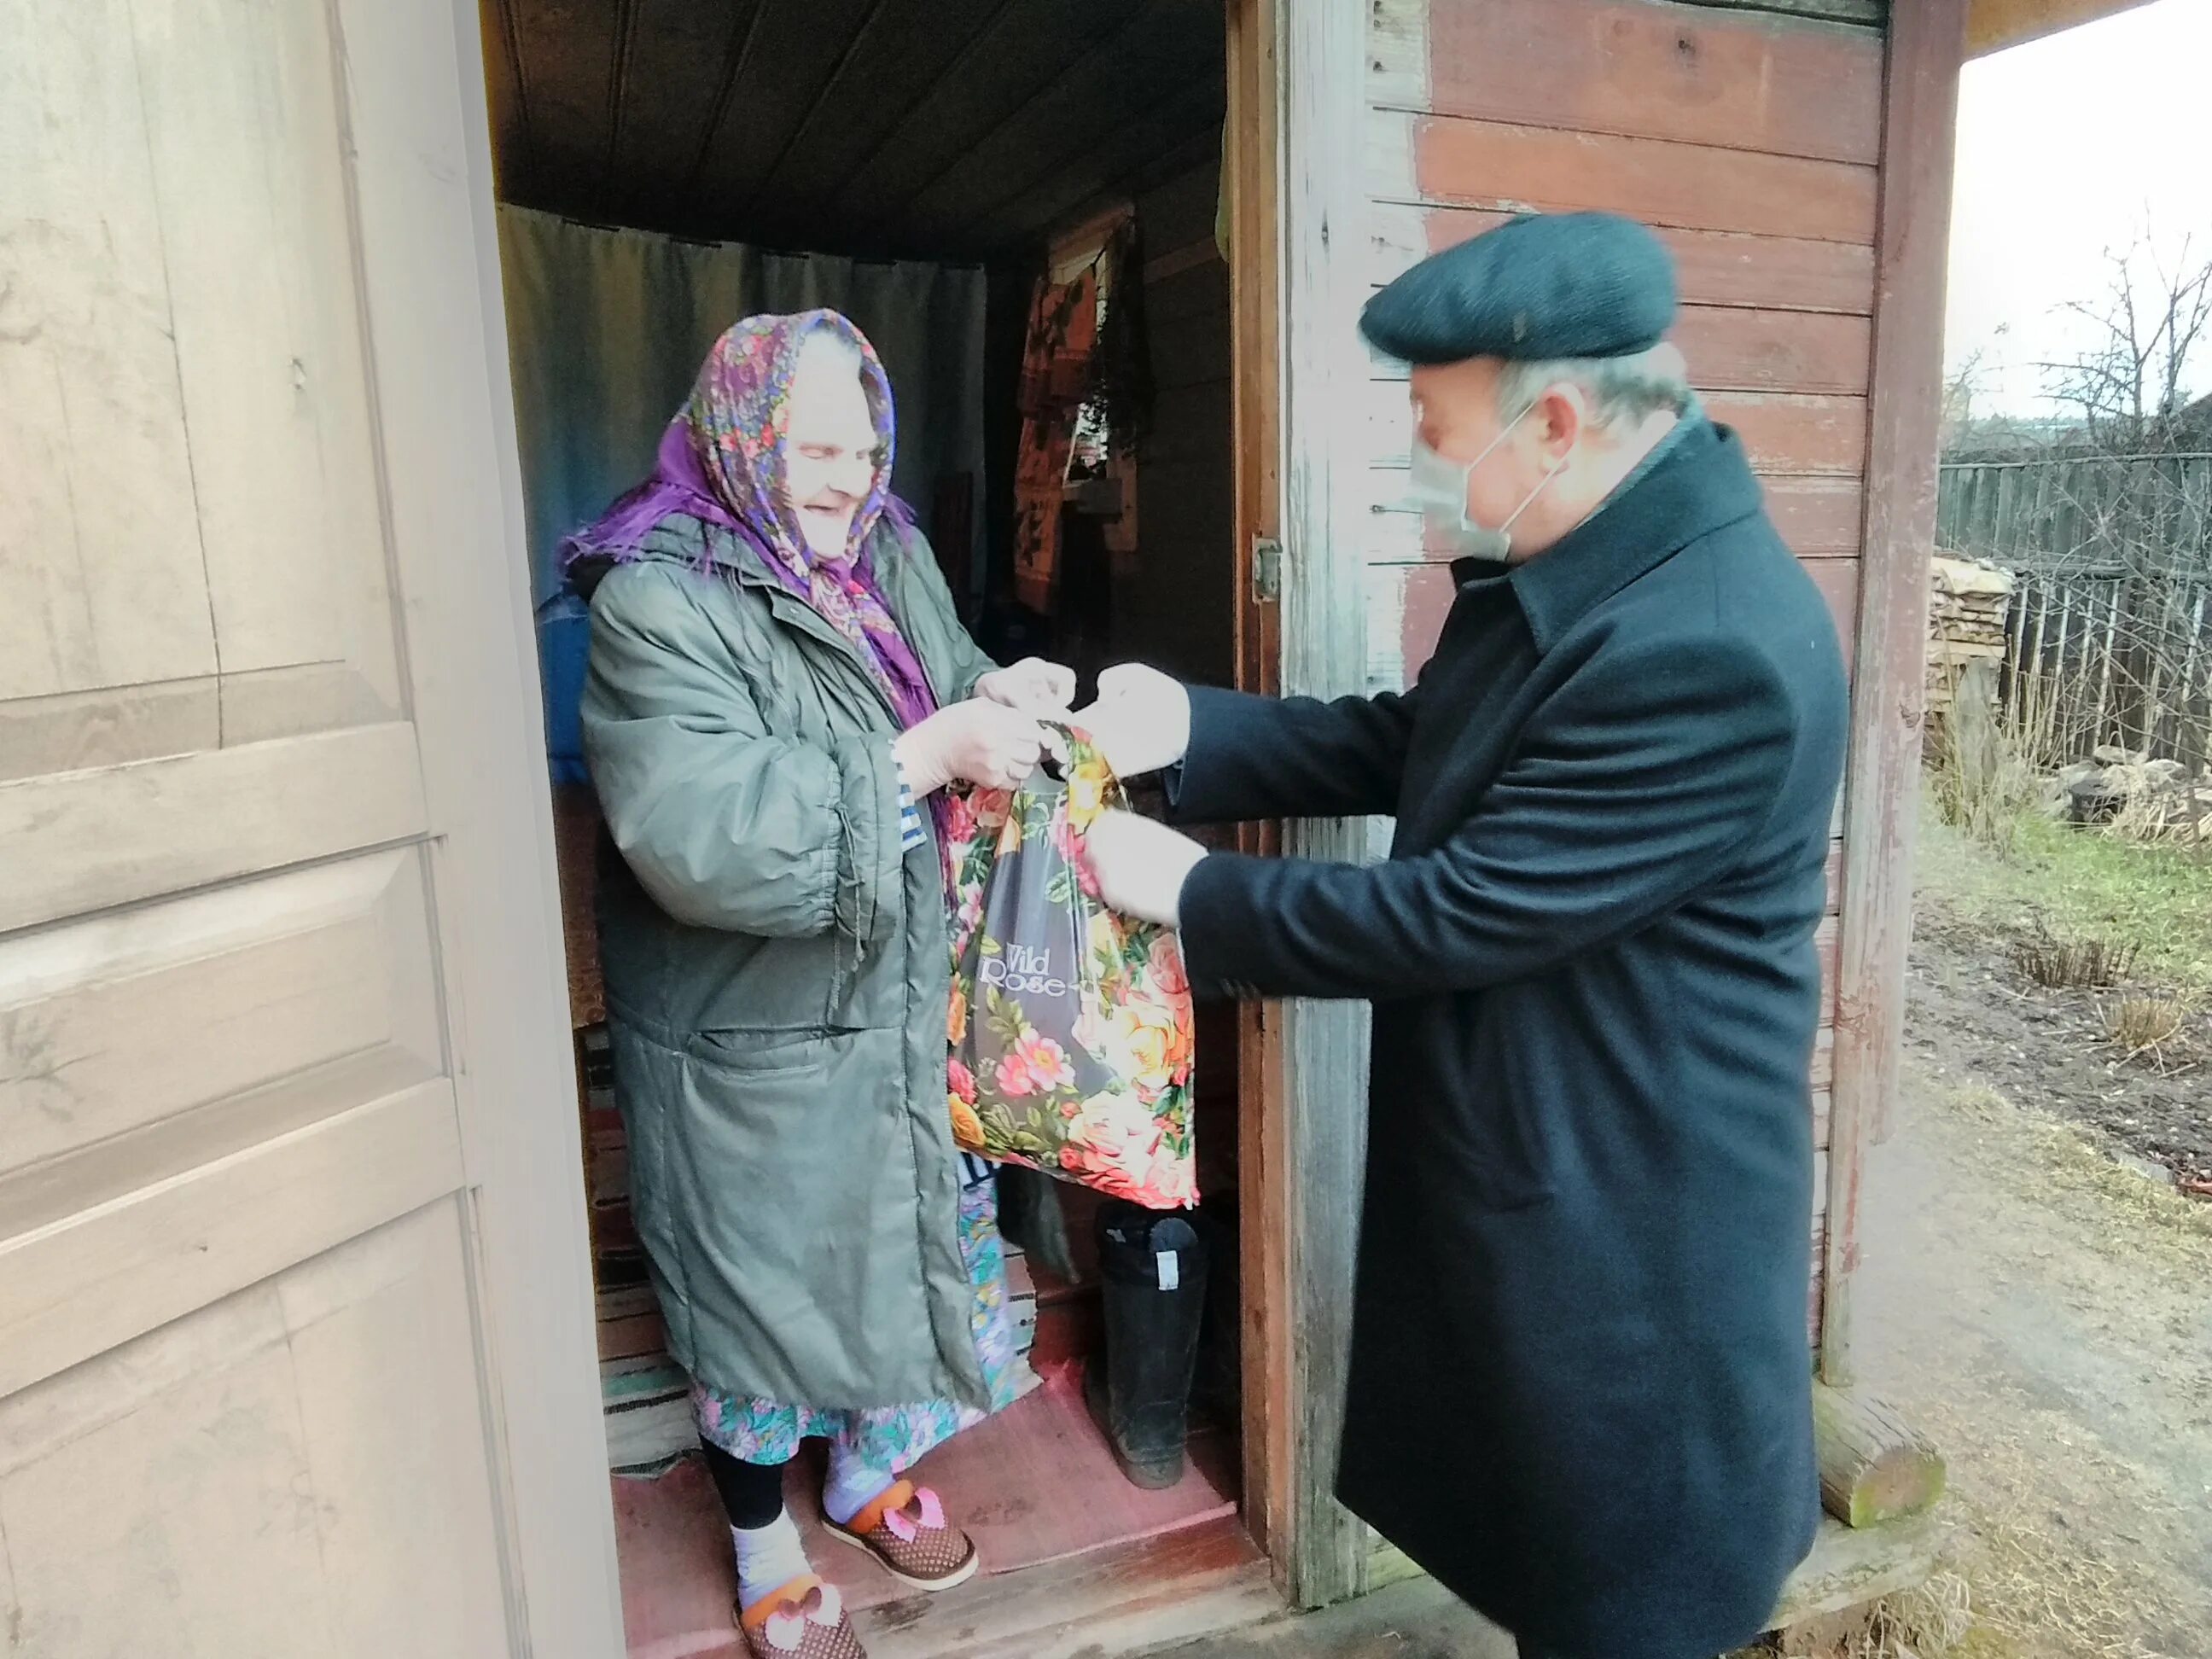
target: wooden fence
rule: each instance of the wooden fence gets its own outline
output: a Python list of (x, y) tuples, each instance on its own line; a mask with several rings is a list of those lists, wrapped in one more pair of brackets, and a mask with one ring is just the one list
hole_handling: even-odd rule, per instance
[(2003, 698), (2007, 716), (2037, 759), (2051, 764), (2080, 757), (2106, 743), (2178, 760), (2196, 771), (2212, 759), (2212, 453), (2149, 457), (1945, 463), (1940, 475), (1938, 545), (2012, 570), (2017, 578), (2008, 624)]

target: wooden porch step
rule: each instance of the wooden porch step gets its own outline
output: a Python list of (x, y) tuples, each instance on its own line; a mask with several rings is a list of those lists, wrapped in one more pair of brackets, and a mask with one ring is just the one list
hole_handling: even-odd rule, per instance
[(945, 1595), (910, 1597), (865, 1610), (854, 1621), (874, 1659), (1084, 1659), (1091, 1655), (1152, 1653), (1246, 1626), (1283, 1613), (1283, 1602), (1273, 1585), (1268, 1565), (1233, 1516), (1136, 1543), (1103, 1549), (1075, 1560), (995, 1578), (984, 1576)]
[(603, 1411), (610, 1468), (622, 1473), (642, 1473), (665, 1468), (675, 1458), (696, 1448), (698, 1443), (693, 1423), (687, 1376), (663, 1352), (601, 1363)]
[[(665, 1331), (651, 1287), (641, 1284), (604, 1288), (598, 1297), (598, 1336), (605, 1433), (611, 1469), (625, 1474), (652, 1474), (696, 1446), (684, 1373), (666, 1353)], [(1042, 1297), (1021, 1251), (1009, 1249), (1007, 1261), (1010, 1306), (1023, 1348), (1039, 1366), (1059, 1366), (1091, 1352), (1100, 1340), (1101, 1313), (1097, 1291), (1049, 1282)]]
[[(1133, 1651), (1167, 1632), (1194, 1638), (1272, 1609), (1272, 1593), (1255, 1602), (1243, 1593), (1268, 1575), (1234, 1516), (1235, 1447), (1222, 1435), (1198, 1438), (1183, 1481), (1165, 1491), (1141, 1491), (1125, 1482), (1087, 1416), (1072, 1378), (1065, 1371), (998, 1417), (957, 1437), (930, 1456), (924, 1476), (973, 1534), (985, 1565), (975, 1582), (941, 1596), (916, 1595), (864, 1556), (817, 1540), (810, 1559), (844, 1596), (877, 1659), (998, 1659), (1100, 1651)], [(633, 1659), (720, 1659), (737, 1651), (727, 1620), (732, 1574), (727, 1537), (712, 1484), (700, 1460), (687, 1456), (652, 1478), (612, 1477), (626, 1628)], [(790, 1472), (786, 1498), (802, 1533), (812, 1537), (822, 1469), (819, 1447), (808, 1446)]]
[(1778, 1629), (1847, 1610), (1925, 1583), (1936, 1568), (1948, 1528), (1937, 1514), (1923, 1513), (1870, 1527), (1854, 1528), (1825, 1516), (1813, 1552), (1789, 1580), (1770, 1629)]
[[(1936, 1569), (1947, 1529), (1938, 1515), (1925, 1513), (1856, 1530), (1825, 1515), (1812, 1552), (1788, 1581), (1769, 1629), (1778, 1630), (1850, 1609), (1925, 1583)], [(1370, 1589), (1377, 1589), (1424, 1576), (1422, 1569), (1395, 1546), (1379, 1540), (1370, 1565)]]

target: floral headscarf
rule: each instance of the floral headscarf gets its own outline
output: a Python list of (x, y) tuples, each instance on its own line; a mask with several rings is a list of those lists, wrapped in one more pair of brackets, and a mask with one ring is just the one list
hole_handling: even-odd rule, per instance
[[(746, 318), (726, 331), (711, 349), (686, 404), (664, 432), (653, 474), (567, 544), (569, 562), (634, 559), (645, 538), (666, 517), (682, 513), (734, 532), (757, 551), (771, 572), (850, 642), (905, 729), (935, 712), (936, 702), (924, 671), (892, 618), (864, 552), (878, 520), (887, 517), (903, 530), (912, 518), (888, 489), (896, 443), (890, 384), (869, 341), (850, 320), (831, 310)], [(808, 548), (787, 488), (789, 392), (804, 343), (816, 331), (830, 332), (854, 347), (879, 447), (869, 493), (856, 511), (843, 556), (826, 559)]]

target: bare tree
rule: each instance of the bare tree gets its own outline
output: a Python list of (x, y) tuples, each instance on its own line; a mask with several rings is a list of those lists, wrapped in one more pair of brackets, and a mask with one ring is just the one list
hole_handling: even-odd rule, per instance
[(2188, 399), (2185, 391), (2197, 351), (2212, 324), (2212, 259), (2193, 259), (2193, 237), (2184, 236), (2170, 264), (2147, 234), (2124, 252), (2107, 252), (2109, 284), (2104, 296), (2068, 303), (2063, 309), (2088, 325), (2089, 342), (2072, 359), (2041, 364), (2051, 398), (2078, 415), (2087, 446), (2099, 454), (2133, 456), (2174, 453)]
[(2050, 395), (2067, 410), (2073, 430), (2002, 480), (2003, 556), (2017, 576), (2007, 710), (2043, 750), (2069, 758), (2102, 744), (2177, 756), (2191, 767), (2203, 765), (2212, 742), (2212, 425), (2188, 394), (2212, 328), (2212, 261), (2200, 258), (2188, 238), (2164, 256), (2148, 234), (2123, 252), (2108, 253), (2106, 293), (2063, 307), (2086, 325), (2084, 346), (2070, 359), (2041, 364)]

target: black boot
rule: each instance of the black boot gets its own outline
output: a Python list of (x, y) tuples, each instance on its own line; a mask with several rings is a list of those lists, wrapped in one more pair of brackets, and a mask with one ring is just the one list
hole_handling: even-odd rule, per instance
[(1197, 1233), (1187, 1218), (1117, 1200), (1101, 1207), (1097, 1222), (1104, 1310), (1105, 1353), (1092, 1359), (1085, 1377), (1086, 1399), (1127, 1479), (1142, 1488), (1157, 1489), (1176, 1485), (1183, 1474), (1188, 1406), (1206, 1296), (1206, 1260)]

